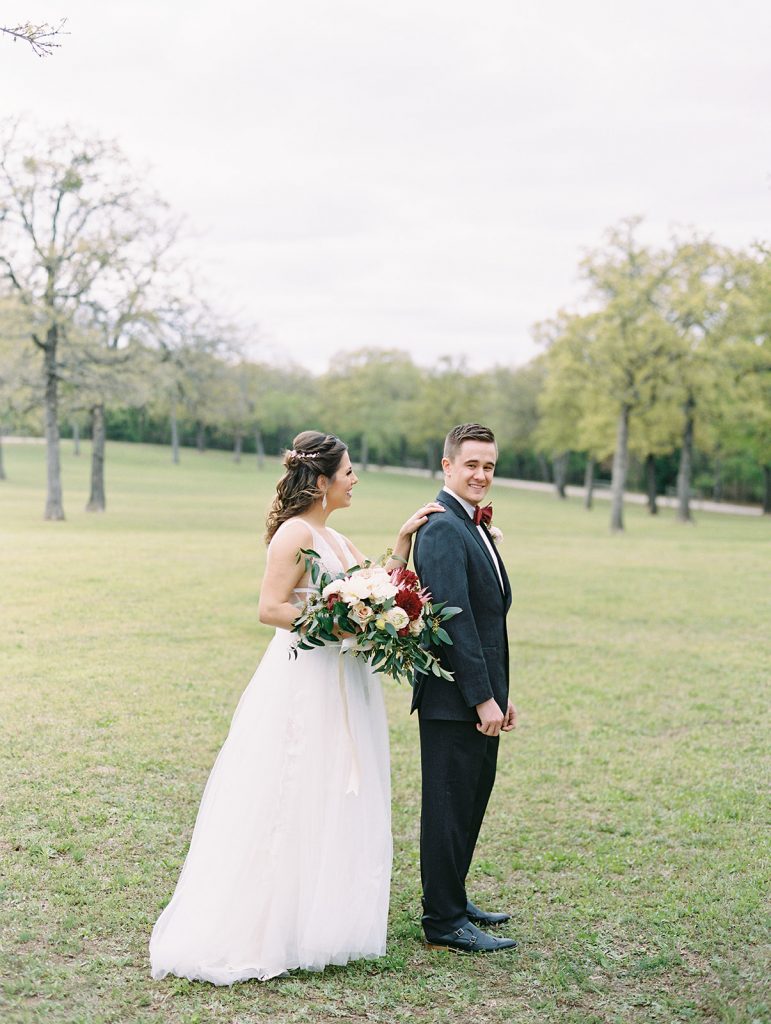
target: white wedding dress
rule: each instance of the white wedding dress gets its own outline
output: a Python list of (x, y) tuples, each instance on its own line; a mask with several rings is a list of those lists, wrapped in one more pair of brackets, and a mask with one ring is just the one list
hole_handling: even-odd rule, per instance
[[(187, 856), (174, 895), (154, 927), (150, 943), (151, 975), (158, 980), (168, 974), (225, 985), (249, 978), (268, 979), (295, 968), (321, 970), (325, 965), (381, 956), (385, 951), (392, 852), (388, 733), (380, 681), (365, 662), (345, 652), (345, 642), (289, 656), (295, 634), (278, 628), (237, 707), (229, 733), (206, 784)], [(336, 574), (356, 561), (342, 537), (330, 530), (351, 561), (343, 567), (333, 549), (315, 529), (312, 543), (327, 568)]]

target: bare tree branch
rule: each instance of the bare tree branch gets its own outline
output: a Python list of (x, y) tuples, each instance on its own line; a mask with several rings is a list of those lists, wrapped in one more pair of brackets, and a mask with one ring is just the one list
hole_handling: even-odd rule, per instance
[(60, 36), (70, 34), (63, 29), (67, 19), (62, 19), (57, 26), (48, 23), (34, 24), (30, 22), (21, 23), (11, 27), (7, 26), (0, 26), (0, 33), (7, 35), (15, 42), (20, 40), (29, 43), (33, 51), (38, 57), (50, 56), (55, 48), (60, 48), (61, 43), (56, 41)]

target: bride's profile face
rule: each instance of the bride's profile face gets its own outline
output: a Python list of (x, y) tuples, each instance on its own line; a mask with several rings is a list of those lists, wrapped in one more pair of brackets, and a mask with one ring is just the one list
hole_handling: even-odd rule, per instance
[(353, 469), (348, 452), (344, 451), (341, 461), (334, 476), (329, 482), (326, 492), (327, 498), (327, 508), (331, 510), (350, 506), (352, 488), (358, 483), (358, 479)]

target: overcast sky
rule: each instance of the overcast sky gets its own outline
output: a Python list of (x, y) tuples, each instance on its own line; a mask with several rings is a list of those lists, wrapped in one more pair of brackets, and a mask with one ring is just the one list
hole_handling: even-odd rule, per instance
[(152, 168), (150, 180), (196, 230), (194, 249), (225, 309), (259, 325), (264, 353), (282, 354), (319, 371), (338, 350), (372, 345), (405, 348), (424, 364), (443, 354), (466, 355), (472, 367), (524, 362), (535, 353), (529, 327), (579, 298), (576, 267), (584, 249), (598, 244), (604, 229), (632, 213), (646, 216), (646, 238), (664, 242), (672, 224), (691, 225), (737, 247), (768, 236), (771, 195), (771, 3), (767, 0), (465, 0), (254, 0), (248, 3), (166, 0), (6, 0), (1, 23), (68, 19), (69, 34), (53, 57), (38, 60), (27, 47), (0, 39), (0, 116), (29, 113), (48, 126), (65, 121), (117, 140), (132, 163)]

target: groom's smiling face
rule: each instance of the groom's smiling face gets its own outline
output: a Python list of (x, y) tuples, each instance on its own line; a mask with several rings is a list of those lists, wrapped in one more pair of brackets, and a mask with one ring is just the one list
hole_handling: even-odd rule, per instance
[(476, 507), (483, 500), (492, 482), (497, 458), (497, 449), (495, 443), (484, 441), (464, 440), (453, 459), (443, 458), (442, 463), (446, 484), (455, 494)]

